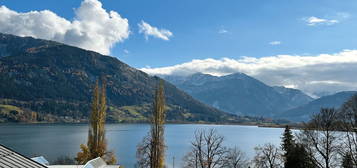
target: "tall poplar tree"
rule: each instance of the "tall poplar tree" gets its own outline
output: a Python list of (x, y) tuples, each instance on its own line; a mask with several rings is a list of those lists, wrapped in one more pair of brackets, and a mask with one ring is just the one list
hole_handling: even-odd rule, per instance
[(113, 164), (117, 162), (113, 153), (107, 151), (107, 145), (105, 137), (105, 130), (106, 108), (107, 110), (106, 103), (106, 82), (103, 78), (101, 88), (99, 88), (99, 83), (97, 79), (93, 92), (93, 95), (91, 107), (91, 112), (89, 122), (90, 126), (89, 127), (88, 138), (87, 145), (81, 144), (80, 147), (82, 151), (77, 153), (76, 161), (80, 164), (84, 164), (90, 160), (95, 158), (100, 157), (105, 160), (109, 164)]
[(151, 122), (151, 128), (148, 136), (144, 137), (143, 142), (139, 144), (137, 150), (138, 166), (142, 168), (165, 168), (165, 153), (164, 132), (164, 127), (166, 115), (165, 110), (164, 84), (165, 83), (161, 80), (155, 92), (153, 107), (153, 111), (150, 122)]
[(151, 168), (162, 168), (164, 167), (165, 159), (165, 153), (164, 132), (164, 125), (166, 116), (165, 111), (165, 107), (164, 88), (163, 81), (161, 80), (155, 94), (155, 100), (153, 104), (153, 114), (151, 120), (151, 127), (152, 147), (151, 156), (152, 154), (151, 163)]

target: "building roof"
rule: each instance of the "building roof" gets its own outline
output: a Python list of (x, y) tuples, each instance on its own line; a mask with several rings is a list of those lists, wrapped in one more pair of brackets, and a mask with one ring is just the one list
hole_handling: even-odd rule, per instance
[(31, 159), (16, 152), (0, 144), (0, 162), (1, 168), (47, 168), (47, 167), (41, 164), (36, 162)]
[(107, 165), (106, 163), (102, 158), (98, 157), (96, 158), (91, 160), (87, 162), (84, 166), (84, 168), (103, 168)]
[(84, 165), (50, 165), (47, 167), (52, 168), (118, 168), (121, 166), (117, 165), (107, 165), (105, 161), (102, 158), (98, 157), (89, 161)]
[[(84, 168), (84, 165), (49, 165), (51, 166), (47, 166), (50, 168)], [(117, 165), (107, 165), (103, 167), (101, 168), (118, 168), (121, 166)]]

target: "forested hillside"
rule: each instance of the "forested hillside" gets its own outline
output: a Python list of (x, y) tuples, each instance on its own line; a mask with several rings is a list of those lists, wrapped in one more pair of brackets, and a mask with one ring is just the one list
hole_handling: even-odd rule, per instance
[[(97, 78), (104, 76), (107, 81), (107, 93), (109, 110), (107, 120), (115, 122), (127, 121), (131, 122), (146, 121), (148, 117), (152, 102), (153, 93), (159, 78), (150, 76), (143, 72), (133, 68), (113, 57), (105, 56), (95, 52), (89, 51), (55, 42), (31, 38), (32, 37), (19, 37), (11, 35), (0, 34), (0, 97), (1, 121), (38, 121), (61, 122), (77, 122), (86, 120), (89, 112), (89, 104), (91, 100), (92, 88)], [(165, 93), (168, 111), (167, 115), (168, 121), (198, 121), (225, 122), (231, 120), (237, 121), (237, 117), (220, 111), (197, 101), (187, 94), (181, 91), (169, 83), (165, 82)]]

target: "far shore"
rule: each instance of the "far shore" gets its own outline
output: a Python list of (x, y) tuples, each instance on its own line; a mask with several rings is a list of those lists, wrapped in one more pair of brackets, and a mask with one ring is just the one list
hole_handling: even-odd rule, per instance
[[(185, 122), (179, 121), (181, 122), (173, 121), (167, 121), (166, 124), (195, 124), (200, 125), (198, 124), (207, 125), (232, 125), (251, 126), (261, 127), (272, 128), (283, 128), (287, 125), (288, 125), (293, 129), (297, 129), (301, 128), (301, 124), (297, 123), (282, 124), (268, 123), (237, 123), (231, 122), (233, 123), (225, 122)], [(88, 122), (2, 122), (4, 123), (0, 123), (0, 125), (60, 125), (81, 125), (88, 124)], [(107, 122), (107, 124), (149, 124), (149, 122), (144, 122), (140, 121), (142, 122)]]

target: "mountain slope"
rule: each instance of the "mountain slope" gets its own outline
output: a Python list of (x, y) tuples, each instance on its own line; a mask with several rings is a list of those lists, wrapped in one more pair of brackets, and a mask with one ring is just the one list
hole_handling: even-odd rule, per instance
[(321, 107), (328, 108), (340, 108), (343, 103), (347, 101), (350, 97), (357, 93), (356, 91), (344, 91), (346, 92), (341, 92), (331, 95), (322, 97), (311, 102), (307, 104), (284, 112), (279, 115), (277, 115), (281, 118), (285, 118), (294, 121), (308, 121), (312, 115), (319, 112)]
[(307, 95), (301, 91), (297, 89), (287, 88), (280, 86), (274, 86), (273, 88), (285, 98), (289, 103), (291, 107), (296, 107), (307, 104), (308, 103), (314, 100), (313, 98)]
[[(31, 118), (31, 120), (46, 121), (81, 121), (87, 118), (89, 111), (89, 105), (91, 98), (92, 87), (96, 79), (101, 76), (105, 76), (107, 80), (107, 92), (109, 111), (108, 120), (113, 121), (120, 121), (125, 120), (129, 121), (146, 120), (150, 112), (153, 95), (154, 90), (159, 79), (158, 77), (152, 77), (141, 71), (135, 69), (129, 66), (115, 58), (108, 56), (104, 56), (95, 52), (85, 50), (55, 42), (31, 38), (32, 37), (19, 37), (11, 35), (0, 34), (0, 104), (13, 106), (21, 109), (22, 113), (17, 110), (9, 110), (0, 114), (0, 118), (13, 117), (7, 120), (22, 121)], [(165, 82), (165, 94), (168, 107), (168, 120), (175, 121), (225, 121), (236, 117), (232, 115), (224, 113), (216, 109), (197, 101), (187, 94), (179, 90), (170, 83)]]
[(219, 77), (198, 73), (187, 77), (164, 76), (165, 79), (171, 82), (181, 89), (185, 91), (195, 98), (215, 107), (221, 110), (235, 114), (244, 115), (259, 116), (272, 117), (278, 112), (287, 110), (309, 102), (313, 99), (298, 90), (279, 87), (271, 87), (243, 73), (238, 73)]

